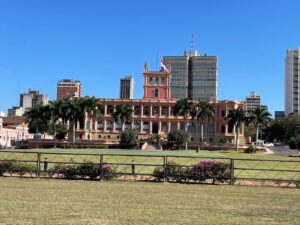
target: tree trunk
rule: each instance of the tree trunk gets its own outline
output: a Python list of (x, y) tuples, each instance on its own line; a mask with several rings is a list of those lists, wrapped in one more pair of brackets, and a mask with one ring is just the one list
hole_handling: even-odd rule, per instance
[(203, 151), (203, 146), (204, 132), (204, 127), (202, 122), (201, 125), (201, 148)]
[[(188, 123), (186, 120), (185, 125), (185, 131), (187, 134), (188, 128)], [(188, 148), (188, 141), (186, 141), (185, 146), (185, 150), (189, 149)]]
[(72, 142), (74, 146), (76, 141), (76, 139), (75, 141), (76, 137), (76, 132), (75, 134), (76, 130), (76, 119), (73, 123), (73, 129)]
[(259, 126), (260, 125), (257, 125), (256, 130), (256, 139), (255, 148), (257, 148), (258, 142)]
[(54, 148), (56, 148), (56, 123), (54, 123)]
[(240, 126), (236, 125), (236, 151), (238, 151), (239, 147), (239, 127)]
[(36, 126), (36, 132), (35, 136), (36, 146), (36, 150), (38, 147), (38, 139), (37, 141), (38, 137), (38, 135), (39, 129), (38, 131), (38, 126)]

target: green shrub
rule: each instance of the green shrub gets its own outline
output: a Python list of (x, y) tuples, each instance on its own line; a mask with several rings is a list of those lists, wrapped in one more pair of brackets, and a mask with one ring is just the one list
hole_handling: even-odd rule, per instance
[(102, 166), (102, 170), (101, 168), (100, 175), (101, 173), (100, 179), (107, 180), (105, 181), (111, 180), (115, 177), (117, 176), (116, 173), (116, 172), (115, 168), (111, 166), (111, 165), (107, 163), (103, 163)]
[(207, 160), (201, 160), (198, 165), (193, 165), (193, 166), (190, 170), (190, 175), (189, 179), (190, 179), (196, 182), (203, 182), (208, 180), (212, 180), (212, 183), (219, 182), (223, 183), (224, 182), (230, 179), (230, 164), (228, 163), (211, 160), (205, 161)]
[(20, 176), (21, 177), (26, 174), (30, 174), (31, 177), (33, 177), (33, 175), (36, 171), (36, 167), (35, 164), (30, 163), (26, 162), (6, 162), (4, 165), (4, 172), (7, 172), (11, 174), (16, 174)]
[(166, 165), (166, 173), (164, 172), (164, 168), (163, 166), (159, 166), (155, 167), (154, 172), (153, 170), (153, 175), (157, 181), (161, 181), (164, 179), (165, 173), (167, 181), (180, 181), (184, 178), (184, 174), (182, 171), (182, 166), (176, 163), (171, 161)]
[[(173, 162), (168, 163), (166, 167), (166, 178), (168, 181), (183, 182), (206, 182), (211, 180), (212, 183), (219, 182), (224, 182), (230, 179), (230, 164), (222, 162), (214, 161), (209, 161), (201, 160), (199, 164), (188, 166), (181, 166)], [(154, 168), (153, 175), (157, 181), (161, 181), (164, 177), (164, 167), (161, 166)]]
[(83, 178), (88, 177), (90, 179), (96, 179), (100, 174), (100, 168), (99, 164), (95, 164), (91, 162), (84, 162), (84, 163), (78, 166), (78, 174)]
[(60, 171), (65, 179), (75, 179), (77, 174), (78, 174), (78, 166), (74, 164), (68, 164), (64, 165), (61, 169), (61, 171)]
[(256, 153), (257, 149), (253, 146), (249, 146), (248, 148), (244, 150), (245, 153), (252, 154)]
[(0, 161), (0, 176), (3, 176), (5, 172), (6, 173), (11, 173), (13, 165), (13, 162), (9, 161)]

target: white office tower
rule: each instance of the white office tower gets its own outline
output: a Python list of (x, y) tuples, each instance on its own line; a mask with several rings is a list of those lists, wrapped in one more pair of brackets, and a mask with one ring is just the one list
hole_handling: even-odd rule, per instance
[(285, 116), (287, 116), (291, 114), (297, 114), (300, 112), (299, 103), (300, 96), (298, 95), (300, 94), (299, 87), (300, 76), (299, 71), (299, 56), (300, 48), (296, 48), (298, 49), (293, 49), (287, 50), (287, 54), (285, 60)]

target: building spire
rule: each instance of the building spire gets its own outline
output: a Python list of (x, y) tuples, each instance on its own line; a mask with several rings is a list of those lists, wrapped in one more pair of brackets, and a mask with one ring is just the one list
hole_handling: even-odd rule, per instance
[(148, 72), (148, 65), (145, 59), (144, 68), (144, 72)]

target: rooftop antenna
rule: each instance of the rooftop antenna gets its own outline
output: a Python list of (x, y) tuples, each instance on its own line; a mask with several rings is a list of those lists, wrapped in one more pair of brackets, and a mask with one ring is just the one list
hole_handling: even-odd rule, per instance
[(192, 34), (190, 44), (190, 50), (194, 50), (194, 34)]

